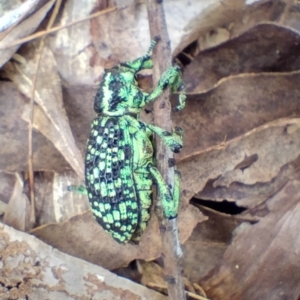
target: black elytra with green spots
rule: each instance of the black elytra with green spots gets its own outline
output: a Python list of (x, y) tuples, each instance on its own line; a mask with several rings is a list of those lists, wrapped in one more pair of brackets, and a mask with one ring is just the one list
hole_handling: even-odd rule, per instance
[(182, 128), (175, 128), (172, 133), (155, 126), (144, 123), (137, 118), (141, 110), (147, 103), (154, 100), (169, 86), (172, 92), (179, 92), (179, 104), (176, 109), (181, 110), (185, 104), (185, 95), (182, 90), (183, 86), (180, 67), (175, 65), (168, 69), (162, 76), (156, 88), (150, 94), (142, 92), (137, 85), (136, 76), (139, 71), (153, 67), (151, 52), (157, 40), (153, 40), (147, 54), (133, 61), (119, 64), (111, 69), (106, 70), (95, 98), (94, 107), (97, 116), (92, 122), (85, 160), (85, 166), (86, 190), (94, 217), (101, 226), (117, 241), (121, 243), (132, 242), (136, 243), (145, 229), (150, 218), (150, 210), (152, 202), (152, 187), (155, 180), (162, 202), (164, 215), (168, 218), (176, 218), (179, 201), (179, 181), (177, 171), (173, 193), (153, 163), (153, 146), (151, 142), (151, 138), (154, 132), (165, 141), (172, 151), (179, 152), (182, 147)]

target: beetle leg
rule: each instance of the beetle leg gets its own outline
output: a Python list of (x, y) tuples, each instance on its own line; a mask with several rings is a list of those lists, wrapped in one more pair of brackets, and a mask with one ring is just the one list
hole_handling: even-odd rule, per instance
[[(152, 165), (148, 165), (149, 172), (151, 173), (157, 185), (159, 194), (162, 202), (163, 212), (165, 217), (169, 219), (171, 219), (176, 218), (178, 213), (179, 197), (179, 180), (175, 178), (174, 192), (172, 194), (171, 190), (160, 173), (157, 168)], [(175, 197), (177, 199), (174, 199), (174, 195)]]
[(78, 194), (87, 195), (87, 190), (85, 186), (80, 185), (78, 186), (71, 185), (69, 186), (68, 187), (68, 191), (74, 191), (78, 193)]
[(125, 67), (130, 69), (137, 73), (138, 72), (144, 69), (149, 69), (153, 68), (153, 62), (151, 58), (151, 53), (153, 49), (158, 41), (158, 39), (153, 39), (149, 48), (145, 55), (143, 55), (143, 56), (131, 61), (122, 63), (118, 66), (123, 67)]
[(172, 133), (164, 130), (161, 128), (153, 125), (147, 124), (146, 123), (147, 128), (158, 135), (174, 153), (176, 153), (180, 152), (183, 143), (182, 142), (183, 131), (181, 127), (176, 127), (174, 128)]
[(186, 98), (184, 90), (183, 92), (184, 86), (184, 85), (182, 81), (182, 72), (180, 66), (176, 64), (174, 64), (174, 65), (167, 69), (162, 75), (156, 87), (145, 99), (146, 103), (149, 103), (153, 101), (163, 93), (163, 91), (169, 87), (171, 88), (172, 93), (179, 92), (180, 92), (179, 100), (179, 104), (176, 108), (176, 110), (181, 110), (185, 105), (185, 100)]

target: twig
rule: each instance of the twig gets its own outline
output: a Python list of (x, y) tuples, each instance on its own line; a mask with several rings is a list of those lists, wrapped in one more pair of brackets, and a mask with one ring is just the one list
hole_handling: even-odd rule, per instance
[(206, 299), (207, 297), (207, 296), (204, 290), (201, 286), (196, 283), (193, 283), (193, 285), (194, 289), (201, 293)]
[[(32, 95), (30, 101), (30, 113), (31, 113), (28, 125), (28, 168), (30, 196), (31, 209), (30, 214), (30, 225), (33, 226), (35, 222), (35, 214), (34, 191), (34, 181), (33, 164), (32, 141), (33, 122), (34, 116), (34, 102), (36, 84), (38, 72), (40, 64), (43, 51), (45, 37), (44, 35), (40, 41), (38, 50), (37, 59), (36, 69), (35, 74), (33, 78), (32, 83), (30, 94)], [(57, 0), (53, 11), (49, 21), (47, 25), (46, 32), (51, 28), (58, 13), (59, 8), (62, 0)]]
[[(148, 288), (149, 287), (153, 289), (161, 289), (166, 290), (168, 286), (164, 285), (150, 282), (146, 284)], [(191, 298), (199, 300), (210, 300), (207, 298), (192, 292), (187, 291), (186, 294)]]
[[(182, 300), (186, 299), (182, 275), (182, 252), (179, 241), (177, 223), (176, 219), (169, 220), (162, 217), (161, 204), (158, 202), (158, 208), (160, 207), (158, 214), (161, 229), (165, 279), (168, 286), (168, 294), (170, 299), (175, 300)], [(152, 0), (147, 0), (147, 5), (149, 24), (151, 36), (160, 36), (160, 40), (154, 52), (153, 82), (157, 83), (159, 78), (166, 69), (171, 66), (171, 55), (170, 44), (167, 31), (162, 1)], [(154, 120), (156, 125), (171, 132), (172, 123), (171, 118), (171, 107), (169, 99), (170, 95), (169, 89), (154, 102)], [(169, 162), (173, 157), (173, 153), (167, 148), (161, 139), (156, 139), (156, 148), (157, 166), (162, 175), (169, 185), (173, 186), (174, 182), (174, 168), (169, 168)]]
[(74, 25), (91, 19), (110, 12), (114, 11), (118, 7), (112, 7), (97, 12), (90, 15), (86, 17), (74, 21), (64, 25), (60, 25), (52, 28), (51, 27), (45, 30), (41, 31), (38, 32), (26, 37), (12, 42), (6, 45), (2, 46), (0, 46), (0, 50), (12, 47), (41, 37), (44, 37), (49, 34), (70, 27)]
[(284, 8), (283, 13), (282, 13), (278, 23), (281, 25), (284, 25), (284, 21), (285, 22), (287, 17), (292, 5), (292, 1), (291, 0), (287, 0), (285, 3), (285, 7)]
[(201, 300), (209, 300), (209, 299), (196, 294), (191, 292), (187, 292), (187, 295), (192, 298), (194, 299)]

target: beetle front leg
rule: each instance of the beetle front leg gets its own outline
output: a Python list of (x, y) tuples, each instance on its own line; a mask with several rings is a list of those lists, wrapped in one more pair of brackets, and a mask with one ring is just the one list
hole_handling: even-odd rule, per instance
[(138, 72), (144, 69), (149, 69), (153, 68), (153, 62), (151, 57), (151, 53), (153, 49), (157, 43), (159, 39), (158, 38), (154, 38), (151, 42), (151, 44), (146, 54), (141, 57), (129, 62), (121, 63), (120, 66), (123, 67), (129, 68), (137, 73)]
[(163, 91), (169, 87), (171, 88), (171, 92), (174, 93), (179, 92), (179, 104), (176, 108), (177, 111), (183, 109), (185, 105), (186, 96), (184, 90), (184, 85), (182, 81), (182, 72), (180, 66), (176, 64), (172, 66), (163, 73), (155, 89), (146, 97), (145, 102), (149, 103), (153, 101), (163, 93)]

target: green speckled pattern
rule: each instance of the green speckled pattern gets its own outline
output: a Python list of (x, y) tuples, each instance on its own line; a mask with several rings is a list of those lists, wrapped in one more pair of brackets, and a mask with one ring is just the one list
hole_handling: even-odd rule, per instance
[(151, 138), (154, 132), (175, 152), (179, 152), (182, 147), (182, 131), (179, 127), (171, 133), (155, 126), (146, 124), (138, 120), (138, 114), (145, 105), (154, 100), (169, 86), (173, 92), (179, 92), (179, 103), (177, 110), (182, 109), (185, 104), (185, 95), (182, 90), (181, 71), (177, 65), (173, 66), (164, 73), (156, 88), (150, 94), (142, 92), (138, 87), (136, 80), (136, 73), (143, 69), (149, 68), (153, 66), (150, 53), (157, 41), (153, 41), (147, 53), (143, 56), (133, 61), (120, 64), (111, 69), (106, 70), (95, 98), (94, 109), (98, 115), (91, 124), (91, 131), (87, 146), (85, 164), (86, 190), (94, 217), (101, 226), (117, 241), (121, 243), (132, 242), (138, 242), (150, 218), (151, 199), (153, 180), (157, 185), (162, 201), (165, 217), (172, 218), (177, 216), (179, 197), (179, 181), (174, 182), (174, 194), (153, 164), (153, 146), (151, 142)]
[(121, 242), (134, 241), (136, 232), (142, 232), (145, 228), (150, 216), (152, 184), (152, 178), (147, 169), (147, 164), (152, 164), (153, 149), (147, 134), (145, 126), (131, 116), (124, 116), (120, 117), (97, 117), (92, 123), (92, 129), (88, 143), (85, 163), (86, 181), (86, 186), (91, 207), (94, 215), (96, 219), (101, 225), (112, 237)]

